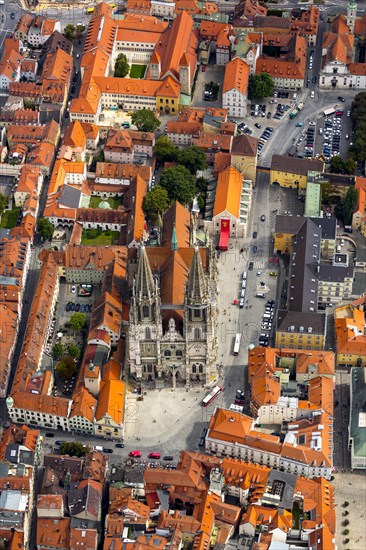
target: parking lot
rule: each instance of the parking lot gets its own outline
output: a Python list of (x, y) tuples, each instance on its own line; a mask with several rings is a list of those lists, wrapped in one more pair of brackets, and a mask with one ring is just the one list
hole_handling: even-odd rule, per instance
[(92, 292), (91, 296), (80, 296), (80, 286), (61, 283), (59, 292), (58, 301), (48, 340), (45, 347), (45, 352), (42, 359), (42, 368), (52, 370), (55, 375), (55, 383), (53, 391), (54, 395), (71, 395), (76, 377), (69, 382), (62, 381), (54, 371), (55, 361), (53, 357), (53, 348), (56, 343), (60, 343), (65, 349), (71, 344), (75, 344), (82, 352), (84, 345), (84, 331), (74, 331), (67, 325), (72, 314), (76, 312), (85, 313), (88, 323), (90, 319), (92, 306), (93, 301), (100, 295), (100, 286), (93, 286)]
[[(224, 75), (225, 67), (209, 65), (205, 67), (205, 71), (198, 70), (196, 80), (192, 104), (194, 106), (198, 106), (207, 108), (210, 107), (215, 107), (222, 108), (222, 83), (224, 79)], [(205, 102), (205, 85), (211, 83), (220, 84), (217, 95), (217, 96), (206, 98), (211, 100)]]

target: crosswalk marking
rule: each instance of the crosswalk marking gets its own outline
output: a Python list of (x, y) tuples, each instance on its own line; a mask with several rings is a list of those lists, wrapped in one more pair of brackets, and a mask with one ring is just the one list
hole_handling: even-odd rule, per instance
[(254, 263), (254, 267), (257, 269), (263, 268), (262, 269), (265, 267), (265, 262), (261, 261), (256, 261)]

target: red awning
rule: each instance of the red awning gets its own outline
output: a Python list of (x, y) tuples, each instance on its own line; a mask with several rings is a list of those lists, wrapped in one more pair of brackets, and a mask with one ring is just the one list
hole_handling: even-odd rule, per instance
[(226, 218), (221, 218), (221, 227), (219, 245), (219, 249), (223, 251), (227, 251), (228, 249), (228, 244), (230, 232), (230, 220)]

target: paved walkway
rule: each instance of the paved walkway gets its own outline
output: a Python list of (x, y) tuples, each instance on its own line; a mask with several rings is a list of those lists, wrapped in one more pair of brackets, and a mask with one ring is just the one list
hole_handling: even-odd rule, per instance
[(201, 417), (204, 413), (201, 404), (201, 400), (208, 391), (198, 387), (192, 389), (188, 392), (182, 388), (178, 388), (174, 391), (170, 388), (158, 390), (148, 390), (144, 396), (142, 401), (137, 401), (137, 394), (129, 394), (127, 398), (126, 409), (126, 429), (125, 438), (129, 443), (133, 440), (143, 440), (143, 446), (147, 447), (154, 444), (159, 448), (161, 444), (171, 439), (186, 426), (192, 427), (193, 421)]
[[(347, 550), (364, 550), (366, 547), (366, 477), (364, 472), (356, 472), (352, 473), (349, 471), (342, 473), (341, 471), (335, 474), (335, 478), (332, 482), (335, 488), (336, 515), (337, 519), (336, 534), (336, 541), (338, 549)], [(341, 535), (345, 529), (349, 530), (349, 535)], [(348, 507), (343, 506), (346, 501), (350, 503)], [(344, 521), (349, 521), (349, 525), (344, 525)], [(348, 543), (344, 543), (346, 539), (350, 539)], [(344, 516), (347, 510), (349, 514)]]

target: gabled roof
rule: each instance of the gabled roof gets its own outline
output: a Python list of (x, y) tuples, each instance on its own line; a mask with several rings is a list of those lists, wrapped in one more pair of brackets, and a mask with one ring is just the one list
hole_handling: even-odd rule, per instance
[(219, 173), (218, 178), (213, 216), (216, 216), (226, 211), (231, 214), (236, 218), (240, 218), (240, 203), (242, 188), (243, 176), (237, 169), (230, 165), (226, 169)]
[(246, 97), (248, 89), (249, 71), (249, 66), (243, 60), (239, 58), (235, 58), (226, 65), (225, 72), (223, 87), (223, 94), (232, 90), (237, 90)]
[(192, 17), (183, 11), (174, 20), (171, 27), (162, 34), (160, 43), (155, 49), (161, 60), (161, 77), (170, 75), (179, 81), (179, 72), (180, 62), (184, 53), (191, 69), (192, 78), (197, 58), (198, 32), (194, 27)]

